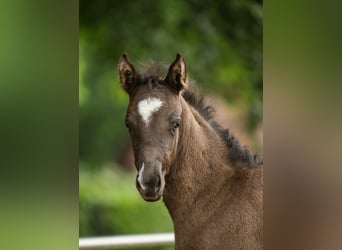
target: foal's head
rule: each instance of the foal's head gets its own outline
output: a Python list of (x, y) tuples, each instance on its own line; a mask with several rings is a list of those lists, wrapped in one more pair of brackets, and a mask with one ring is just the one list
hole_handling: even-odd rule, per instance
[(175, 60), (170, 66), (168, 72), (165, 77), (159, 75), (143, 74), (137, 72), (133, 65), (128, 60), (126, 53), (122, 55), (119, 64), (119, 69), (120, 81), (122, 88), (130, 95), (125, 122), (130, 134), (133, 147), (136, 168), (138, 172), (136, 180), (136, 186), (143, 199), (150, 201), (156, 201), (162, 196), (165, 185), (165, 175), (169, 170), (176, 156), (178, 136), (178, 129), (181, 125), (181, 120), (182, 108), (180, 102), (180, 95), (187, 85), (186, 64), (179, 53)]

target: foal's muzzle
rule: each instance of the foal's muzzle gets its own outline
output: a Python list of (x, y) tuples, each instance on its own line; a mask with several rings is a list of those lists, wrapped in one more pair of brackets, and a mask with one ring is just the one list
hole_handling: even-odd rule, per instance
[(162, 173), (162, 165), (159, 161), (155, 163), (143, 163), (140, 168), (136, 180), (136, 186), (140, 194), (144, 200), (149, 201), (155, 201), (159, 200), (162, 195), (164, 189), (165, 183), (164, 177)]

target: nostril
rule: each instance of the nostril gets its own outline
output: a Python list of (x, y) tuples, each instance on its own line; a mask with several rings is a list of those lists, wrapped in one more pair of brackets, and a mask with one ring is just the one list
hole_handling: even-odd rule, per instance
[(157, 180), (155, 188), (156, 193), (157, 192), (159, 192), (161, 188), (161, 180), (160, 176), (157, 176)]
[(139, 177), (138, 177), (136, 181), (137, 186), (143, 190), (147, 189), (146, 188), (142, 183)]
[(157, 183), (157, 187), (160, 188), (161, 184), (161, 180), (160, 176), (156, 177), (158, 178)]

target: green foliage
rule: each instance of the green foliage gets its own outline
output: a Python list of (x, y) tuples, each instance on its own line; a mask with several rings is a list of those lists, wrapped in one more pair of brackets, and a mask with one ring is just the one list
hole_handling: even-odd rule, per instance
[(80, 169), (79, 184), (80, 237), (119, 234), (149, 233), (166, 232), (173, 232), (173, 227), (171, 219), (162, 201), (151, 203), (145, 202), (139, 195), (135, 187), (135, 175), (130, 173), (119, 171), (117, 167), (112, 166), (106, 167), (100, 170), (90, 170), (83, 166)]
[(124, 127), (123, 122), (128, 99), (119, 86), (117, 71), (117, 63), (121, 54), (126, 50), (131, 60), (137, 64), (141, 60), (146, 60), (150, 58), (170, 64), (178, 51), (182, 53), (187, 63), (189, 74), (206, 92), (210, 92), (221, 96), (231, 103), (247, 103), (249, 107), (249, 126), (252, 130), (262, 116), (262, 2), (254, 0), (234, 0), (230, 1), (218, 0), (213, 1), (201, 0), (183, 1), (179, 0), (161, 1), (157, 0), (141, 1), (92, 1), (82, 0), (80, 4), (80, 122), (80, 159), (91, 163), (95, 166), (99, 166), (103, 163), (117, 158), (121, 148), (129, 139)]

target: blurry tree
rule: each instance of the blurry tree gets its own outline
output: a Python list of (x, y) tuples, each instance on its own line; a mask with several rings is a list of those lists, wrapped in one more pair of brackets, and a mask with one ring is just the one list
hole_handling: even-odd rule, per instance
[(97, 164), (116, 159), (120, 147), (128, 141), (128, 135), (123, 124), (125, 111), (128, 99), (124, 92), (120, 89), (117, 72), (117, 63), (121, 54), (126, 51), (134, 64), (150, 58), (170, 64), (178, 51), (182, 53), (187, 63), (189, 74), (203, 88), (210, 92), (218, 94), (230, 103), (247, 103), (249, 108), (249, 125), (252, 130), (262, 117), (262, 1), (254, 0), (190, 0), (186, 1), (178, 0), (142, 0), (120, 1), (104, 0), (98, 1), (80, 0), (80, 89), (79, 93), (80, 115), (79, 127), (80, 137), (80, 160)]

